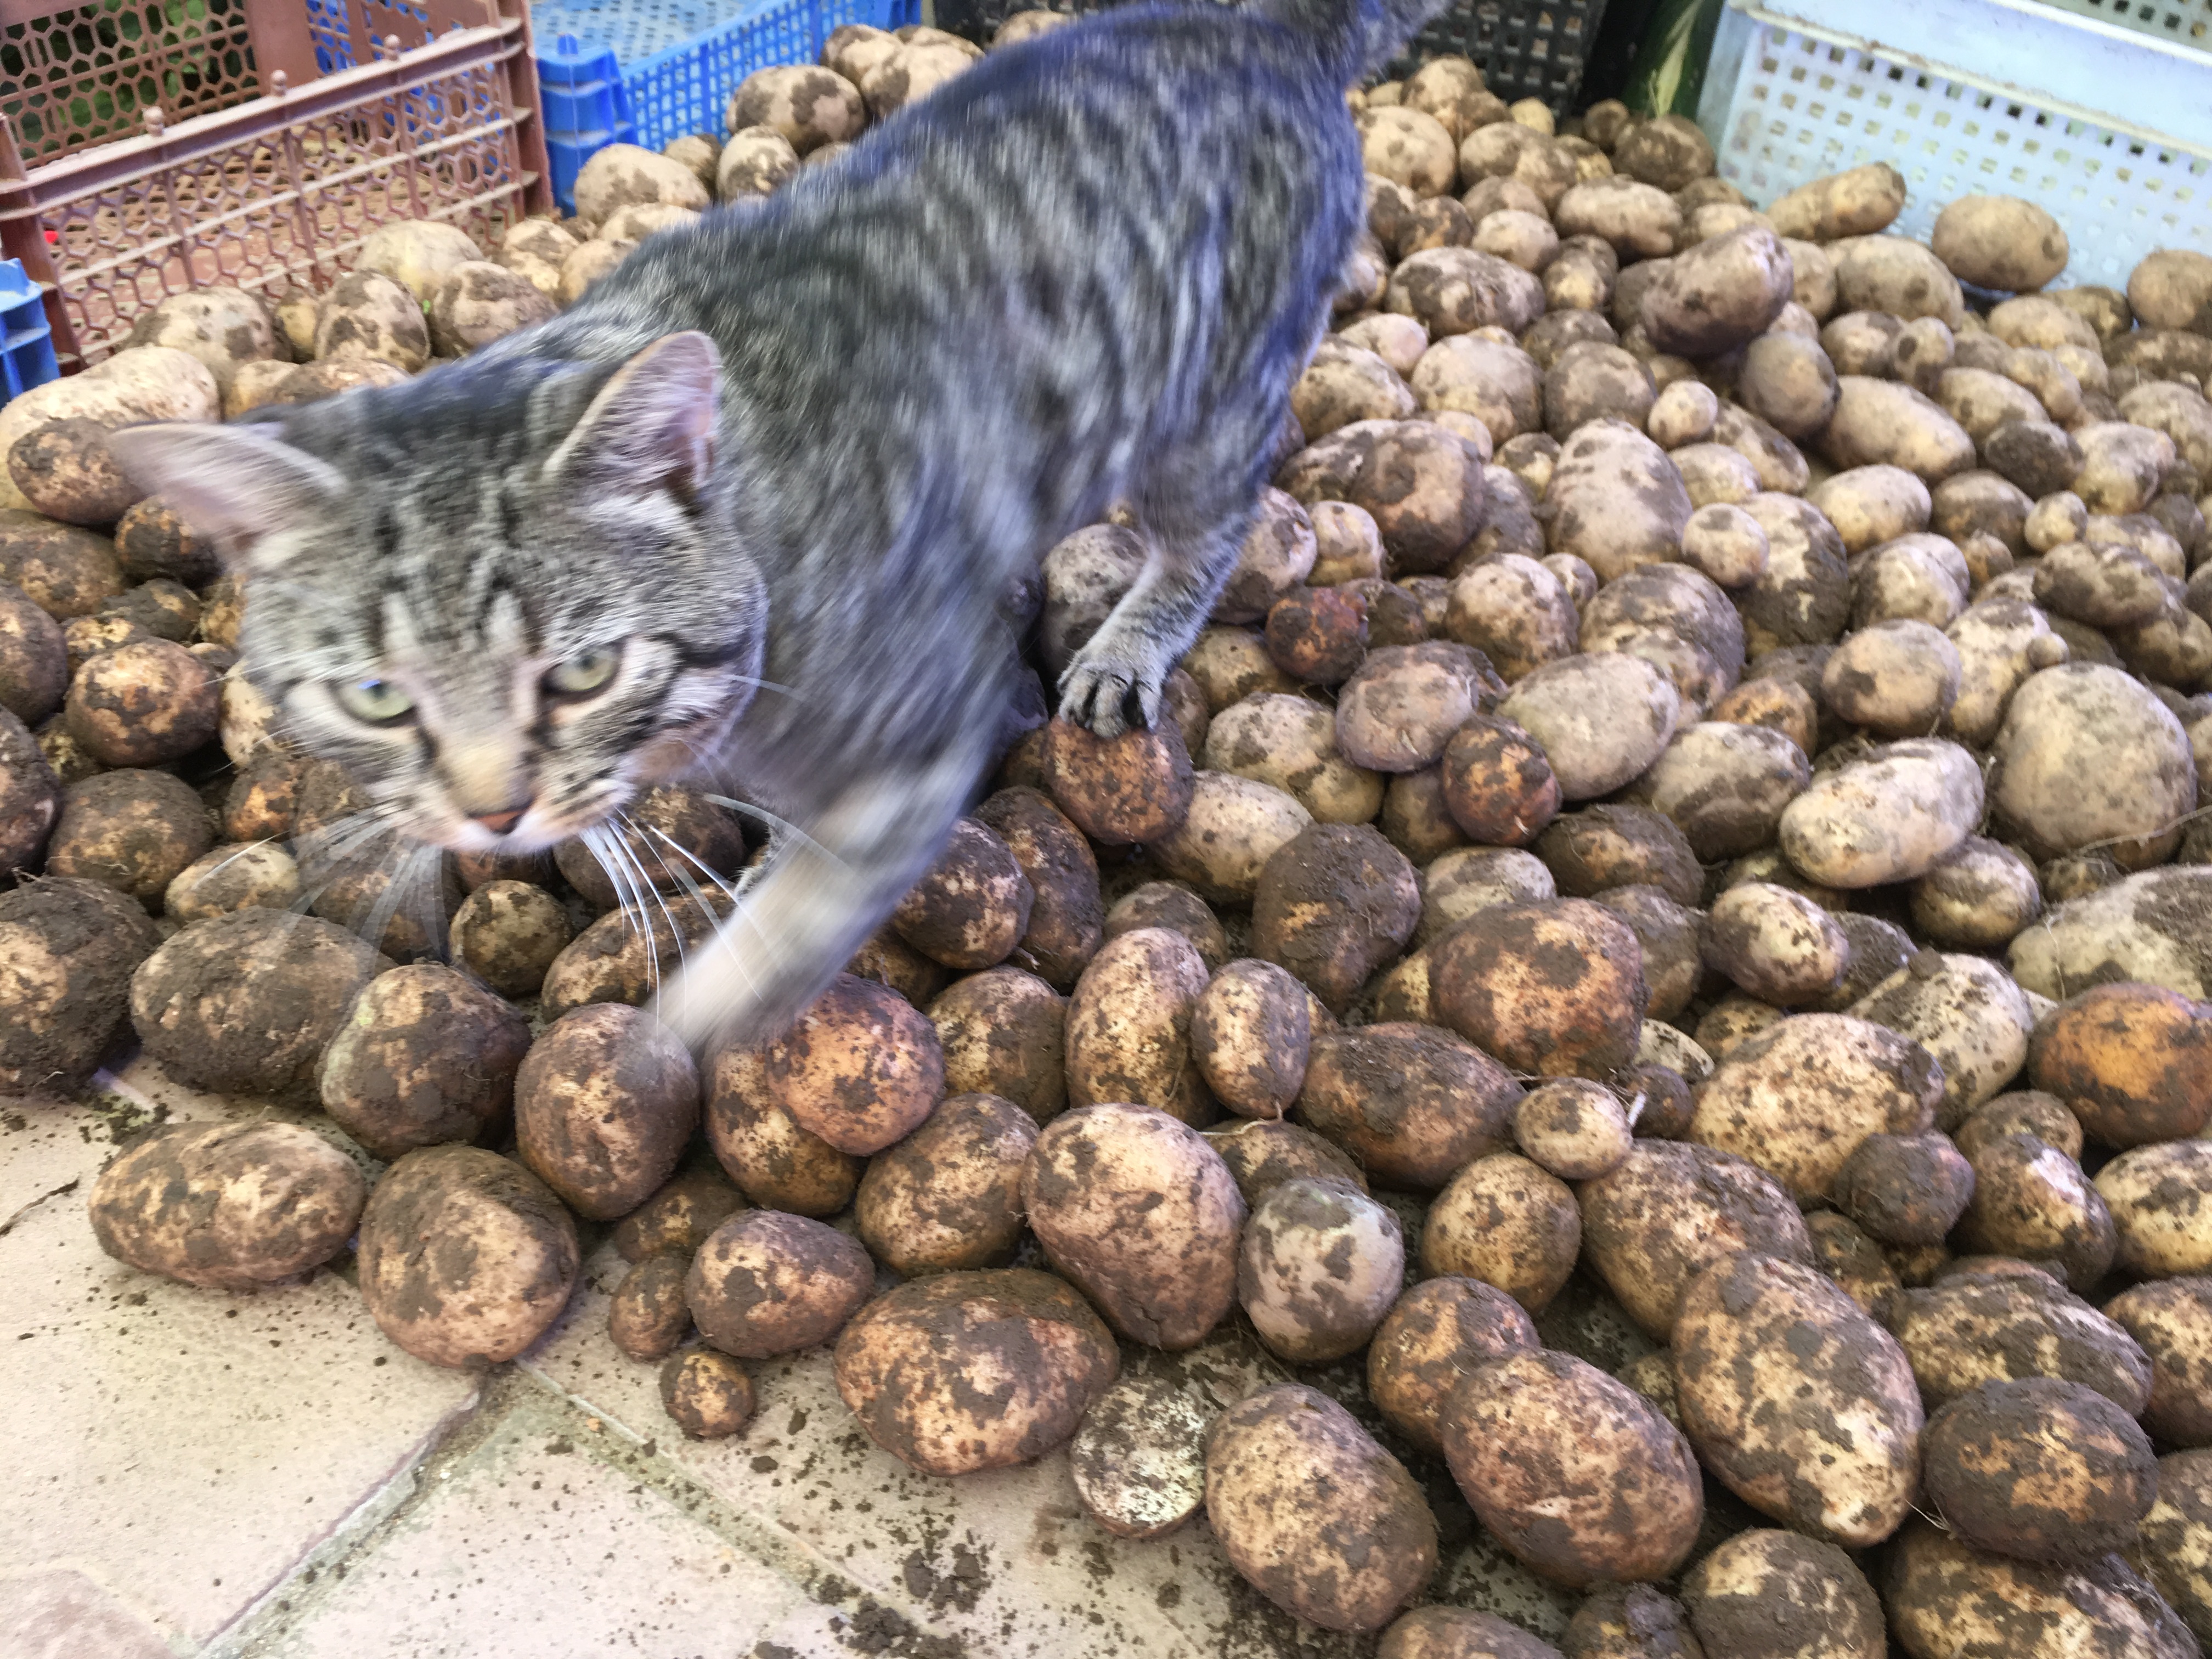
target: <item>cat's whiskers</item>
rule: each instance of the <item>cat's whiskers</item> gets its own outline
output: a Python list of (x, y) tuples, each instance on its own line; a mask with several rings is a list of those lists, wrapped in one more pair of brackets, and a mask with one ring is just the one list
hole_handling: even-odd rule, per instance
[[(731, 911), (719, 917), (714, 932), (717, 940), (726, 930), (732, 919), (743, 913), (745, 907), (744, 890), (759, 874), (758, 866), (748, 866), (734, 884), (704, 863), (696, 854), (656, 828), (653, 832), (704, 874), (731, 902)], [(752, 988), (757, 983), (749, 960), (729, 951), (731, 964)], [(692, 892), (698, 893), (695, 885), (680, 867), (672, 868), (672, 873)], [(710, 940), (711, 948), (728, 949)], [(696, 899), (705, 908), (703, 894)]]
[(580, 837), (597, 859), (616, 891), (618, 905), (634, 931), (642, 934), (646, 951), (648, 984), (657, 987), (659, 981), (658, 942), (641, 894), (647, 884), (640, 873), (633, 873), (631, 858), (619, 835), (604, 823), (586, 830)]
[(794, 824), (764, 808), (729, 797), (711, 794), (702, 797), (707, 800), (753, 818), (809, 848), (828, 861), (842, 869), (846, 867), (844, 860)]
[[(646, 871), (635, 847), (627, 837), (617, 837), (617, 842), (636, 876), (641, 888), (652, 896), (669, 928), (678, 959), (678, 968), (680, 974), (685, 962), (686, 934), (678, 924), (664, 892)], [(615, 815), (623, 828), (634, 834), (641, 835), (639, 826), (623, 812)], [(665, 860), (659, 860), (657, 852), (655, 856), (666, 870)]]

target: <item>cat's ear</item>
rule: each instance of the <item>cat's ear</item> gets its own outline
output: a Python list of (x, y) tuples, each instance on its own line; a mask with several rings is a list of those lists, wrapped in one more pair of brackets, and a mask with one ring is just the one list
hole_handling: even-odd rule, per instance
[(273, 538), (333, 510), (345, 498), (345, 480), (336, 468), (283, 443), (270, 427), (167, 422), (120, 428), (108, 434), (111, 451), (132, 482), (173, 507), (191, 528), (214, 543), (226, 564), (244, 573), (267, 567)]
[(687, 331), (664, 337), (628, 361), (605, 386), (546, 464), (545, 477), (568, 489), (600, 496), (671, 492), (690, 501), (704, 492), (713, 463), (720, 362), (715, 343), (702, 332)]

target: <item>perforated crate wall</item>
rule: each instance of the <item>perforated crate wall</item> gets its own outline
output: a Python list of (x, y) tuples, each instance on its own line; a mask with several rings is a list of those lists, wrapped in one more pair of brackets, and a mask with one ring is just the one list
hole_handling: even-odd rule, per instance
[(532, 5), (532, 27), (541, 46), (563, 34), (573, 35), (588, 49), (612, 51), (623, 66), (633, 66), (727, 22), (758, 5), (760, 0), (548, 0)]
[(1908, 201), (1892, 233), (1925, 239), (1943, 204), (1960, 195), (1996, 191), (2038, 203), (2065, 227), (2072, 254), (2062, 283), (2122, 285), (2136, 263), (2156, 247), (2212, 248), (2212, 153), (2040, 105), (2018, 89), (1966, 71), (1825, 40), (1784, 23), (1732, 11), (1725, 17), (1713, 73), (1732, 61), (1734, 73), (1709, 81), (1701, 121), (1716, 144), (1717, 173), (1761, 205), (1820, 176), (1871, 162), (1889, 162), (1906, 178)]
[(2039, 0), (2039, 3), (2212, 53), (2212, 0)]
[[(222, 283), (273, 294), (295, 283), (320, 289), (348, 269), (361, 242), (382, 223), (428, 216), (462, 225), (488, 246), (512, 219), (550, 205), (526, 14), (516, 0), (433, 0), (421, 9), (369, 0), (320, 0), (328, 34), (312, 42), (299, 0), (249, 0), (259, 14), (288, 5), (293, 26), (277, 54), (258, 53), (258, 71), (271, 79), (274, 93), (173, 123), (164, 105), (148, 110), (143, 132), (27, 167), (13, 144), (13, 123), (0, 119), (0, 253), (19, 259), (43, 291), (57, 354), (64, 370), (97, 361), (117, 346), (141, 312), (191, 287)], [(361, 60), (329, 74), (315, 74), (319, 52)], [(299, 79), (268, 63), (275, 54), (303, 69)], [(380, 27), (401, 44), (396, 52), (368, 33)]]
[[(1432, 57), (1453, 55), (1468, 56), (1482, 68), (1489, 88), (1510, 101), (1534, 96), (1564, 113), (1575, 100), (1608, 0), (1456, 0), (1420, 33), (1389, 72), (1400, 76)], [(1125, 0), (938, 0), (935, 13), (939, 26), (985, 44), (1008, 16), (1023, 10), (1048, 9), (1077, 15)]]
[(227, 107), (258, 95), (264, 90), (255, 66), (246, 0), (191, 0), (178, 5), (161, 0), (100, 0), (80, 5), (31, 0), (9, 9), (9, 21), (0, 30), (0, 112), (9, 119), (25, 161), (33, 164), (138, 131), (145, 109), (159, 107), (173, 120)]
[[(538, 38), (550, 45), (561, 34), (574, 36), (584, 55), (612, 50), (619, 62), (636, 144), (657, 149), (687, 134), (722, 135), (727, 98), (745, 76), (763, 67), (817, 62), (824, 42), (836, 27), (855, 22), (890, 29), (920, 21), (921, 0), (567, 0), (534, 10)], [(678, 30), (686, 19), (720, 15), (720, 20), (679, 34)], [(566, 159), (579, 167), (590, 152), (584, 149)], [(640, 53), (674, 34), (674, 43)]]
[(1607, 0), (1459, 0), (1417, 35), (1407, 55), (1392, 66), (1395, 73), (1408, 73), (1420, 63), (1439, 56), (1465, 55), (1481, 67), (1487, 88), (1509, 102), (1534, 96), (1564, 114), (1577, 100), (1588, 58), (1606, 12)]

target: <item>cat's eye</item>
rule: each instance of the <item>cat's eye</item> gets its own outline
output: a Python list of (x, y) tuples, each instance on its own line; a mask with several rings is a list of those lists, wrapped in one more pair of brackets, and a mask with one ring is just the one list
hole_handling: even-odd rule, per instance
[(413, 716), (414, 702), (396, 684), (382, 678), (368, 678), (337, 685), (336, 696), (341, 707), (355, 718), (370, 725), (395, 725)]
[(613, 678), (620, 660), (618, 652), (611, 648), (598, 648), (580, 653), (555, 665), (544, 678), (545, 690), (557, 696), (572, 697), (586, 696), (605, 689)]

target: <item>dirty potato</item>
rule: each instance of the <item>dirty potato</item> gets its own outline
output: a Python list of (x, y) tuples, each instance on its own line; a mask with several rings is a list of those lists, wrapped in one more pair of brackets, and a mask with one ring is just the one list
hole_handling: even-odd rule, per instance
[(384, 1334), (406, 1352), (431, 1364), (476, 1370), (514, 1358), (542, 1335), (565, 1308), (579, 1273), (580, 1254), (574, 1220), (550, 1188), (520, 1164), (483, 1149), (447, 1144), (406, 1152), (380, 1178), (361, 1217), (357, 1255), (360, 1290), (369, 1313)]
[[(1312, 1389), (1285, 1383), (1251, 1395), (1218, 1416), (1206, 1437), (1205, 1489), (1208, 1518), (1233, 1567), (1271, 1601), (1305, 1620), (1332, 1631), (1379, 1631), (1426, 1584), (1437, 1563), (1437, 1523), (1418, 1483), (1340, 1406)], [(1316, 1512), (1309, 1495), (1325, 1486), (1333, 1501)]]
[(1326, 1177), (1291, 1177), (1272, 1187), (1252, 1209), (1239, 1244), (1237, 1299), (1268, 1350), (1295, 1364), (1324, 1364), (1362, 1348), (1397, 1297), (1404, 1281), (1405, 1250), (1399, 1224), (1390, 1210), (1348, 1182)]
[(453, 1141), (481, 1144), (503, 1128), (510, 1115), (517, 1072), (531, 1047), (529, 1024), (519, 1012), (453, 969), (434, 963), (399, 967), (372, 981), (355, 1000), (322, 1057), (317, 1084), (320, 1103), (336, 1122), (376, 1158), (390, 1160), (415, 1147)]
[[(1816, 1537), (1851, 1547), (1870, 1547), (1893, 1533), (1908, 1515), (1918, 1487), (1923, 1406), (1905, 1350), (1838, 1287), (1813, 1267), (1741, 1252), (1715, 1261), (1686, 1287), (1671, 1346), (1685, 1426), (1707, 1468), (1751, 1505)], [(1849, 1444), (1839, 1443), (1822, 1426), (1848, 1419), (1854, 1425)]]
[(1297, 1098), (1306, 1073), (1312, 1030), (1307, 990), (1284, 967), (1249, 957), (1230, 963), (1214, 975), (1192, 1009), (1189, 1050), (1201, 1076), (1217, 1099), (1235, 1114), (1254, 1119), (1280, 1119)]
[(1023, 1229), (1019, 1195), (1022, 1170), (1036, 1139), (1036, 1121), (1012, 1103), (986, 1094), (954, 1094), (942, 1101), (918, 1129), (871, 1159), (858, 1191), (855, 1213), (860, 1237), (878, 1261), (907, 1278), (996, 1267), (1010, 1260)]
[(1088, 1294), (1117, 1330), (1133, 1340), (1170, 1350), (1194, 1347), (1228, 1311), (1235, 1298), (1237, 1242), (1247, 1209), (1225, 1164), (1202, 1136), (1167, 1114), (1148, 1106), (1111, 1103), (1070, 1110), (1045, 1127), (1023, 1175), (1022, 1201), (1031, 1227), (1055, 1266)]
[(836, 1340), (836, 1372), (839, 1394), (872, 1440), (918, 1472), (949, 1477), (1027, 1462), (1068, 1442), (1092, 1403), (1116, 1376), (1120, 1360), (1111, 1334), (1074, 1290), (1049, 1274), (1024, 1269), (947, 1273), (902, 1285), (860, 1310)]
[(726, 1045), (714, 1054), (705, 1079), (704, 1120), (708, 1142), (719, 1165), (749, 1200), (763, 1206), (818, 1218), (839, 1213), (851, 1201), (862, 1174), (862, 1161), (807, 1130), (779, 1100), (768, 1079), (761, 1050)]
[(927, 1018), (889, 988), (844, 974), (800, 1017), (790, 1030), (768, 1045), (763, 1055), (766, 1089), (799, 1124), (839, 1150), (859, 1156), (872, 1153), (903, 1137), (927, 1116), (944, 1091), (944, 1058), (935, 1030)]
[(1413, 1190), (1435, 1192), (1472, 1161), (1510, 1147), (1512, 1113), (1522, 1091), (1509, 1072), (1480, 1048), (1431, 1025), (1384, 1021), (1358, 1028), (1315, 1031), (1297, 1109), (1304, 1125), (1340, 1146), (1377, 1182)]
[(94, 1232), (104, 1252), (131, 1266), (195, 1285), (236, 1290), (297, 1279), (335, 1256), (356, 1231), (368, 1191), (355, 1164), (321, 1137), (293, 1123), (216, 1121), (162, 1124), (134, 1139), (94, 1182), (88, 1206)]
[(860, 1243), (822, 1222), (769, 1210), (740, 1210), (716, 1228), (693, 1258), (685, 1280), (685, 1300), (702, 1335), (714, 1348), (738, 1358), (765, 1358), (817, 1346), (833, 1340), (874, 1291), (874, 1266)]
[(1626, 924), (1607, 910), (1577, 898), (1494, 907), (1478, 912), (1431, 949), (1431, 978), (1436, 1006), (1445, 1024), (1509, 1066), (1542, 1076), (1604, 1075), (1627, 1064), (1633, 1056), (1648, 999), (1638, 941)]
[(1680, 1567), (1695, 1545), (1705, 1511), (1698, 1464), (1683, 1434), (1633, 1390), (1573, 1355), (1532, 1347), (1477, 1366), (1456, 1387), (1440, 1421), (1443, 1449), (1456, 1483), (1487, 1528), (1511, 1553), (1547, 1578), (1571, 1588), (1665, 1578)]

